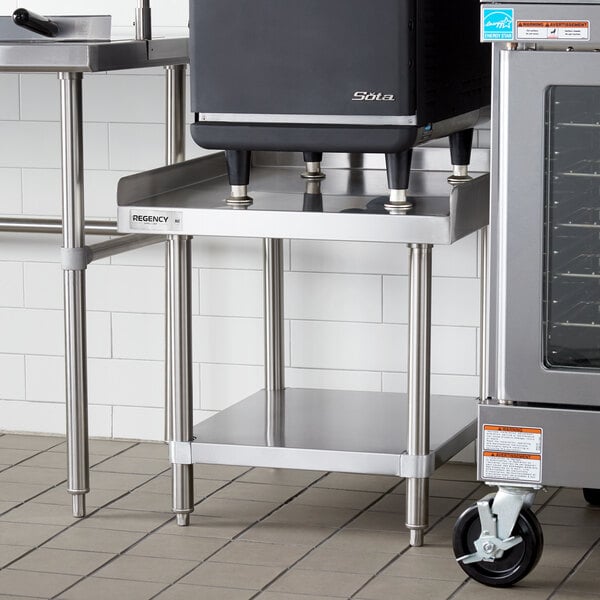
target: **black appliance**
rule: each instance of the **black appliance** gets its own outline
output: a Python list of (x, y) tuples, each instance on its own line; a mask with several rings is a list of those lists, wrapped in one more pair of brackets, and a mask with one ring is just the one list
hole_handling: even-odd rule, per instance
[(405, 199), (413, 147), (432, 139), (450, 135), (453, 165), (466, 166), (469, 162), (474, 123), (479, 118), (479, 110), (490, 103), (490, 48), (479, 43), (479, 0), (398, 0), (190, 0), (191, 107), (196, 116), (191, 137), (203, 148), (226, 150), (232, 191), (231, 203), (247, 203), (251, 150), (302, 151), (308, 167), (304, 177), (321, 178), (320, 163), (323, 152), (386, 153), (391, 203), (409, 206)]

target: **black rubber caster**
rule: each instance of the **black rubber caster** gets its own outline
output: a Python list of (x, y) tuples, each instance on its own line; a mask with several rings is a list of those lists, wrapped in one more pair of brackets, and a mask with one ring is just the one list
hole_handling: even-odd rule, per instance
[[(529, 508), (525, 508), (521, 511), (512, 534), (521, 536), (523, 540), (520, 544), (504, 552), (503, 557), (490, 562), (484, 561), (466, 564), (459, 562), (460, 566), (467, 575), (480, 583), (494, 587), (507, 587), (514, 584), (529, 574), (539, 561), (543, 548), (543, 534), (540, 524), (533, 512)], [(474, 542), (480, 537), (481, 527), (477, 506), (473, 505), (463, 512), (455, 524), (453, 539), (453, 547), (456, 558), (476, 552)]]
[(600, 506), (600, 489), (584, 488), (583, 491), (583, 496), (587, 503), (593, 506)]

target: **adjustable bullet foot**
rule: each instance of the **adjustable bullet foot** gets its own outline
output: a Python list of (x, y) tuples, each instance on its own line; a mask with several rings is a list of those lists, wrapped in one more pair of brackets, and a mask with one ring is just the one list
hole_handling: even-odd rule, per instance
[(458, 184), (473, 180), (473, 178), (469, 175), (468, 169), (468, 165), (453, 165), (453, 172), (448, 178), (448, 182), (451, 184)]
[(420, 529), (410, 529), (410, 545), (413, 547), (419, 547), (423, 546), (424, 540), (424, 530)]
[(322, 180), (327, 176), (321, 171), (321, 166), (323, 155), (322, 153), (306, 152), (303, 155), (306, 166), (306, 171), (301, 174), (301, 178), (312, 180)]
[(188, 513), (178, 513), (176, 516), (176, 521), (178, 526), (182, 527), (187, 526), (189, 526), (190, 522), (190, 514)]
[(231, 185), (231, 193), (230, 197), (225, 200), (228, 206), (230, 206), (233, 208), (238, 208), (242, 209), (247, 208), (253, 204), (253, 199), (247, 193), (247, 185)]
[(78, 518), (85, 517), (86, 513), (86, 501), (84, 493), (76, 493), (72, 495), (72, 501), (73, 517)]

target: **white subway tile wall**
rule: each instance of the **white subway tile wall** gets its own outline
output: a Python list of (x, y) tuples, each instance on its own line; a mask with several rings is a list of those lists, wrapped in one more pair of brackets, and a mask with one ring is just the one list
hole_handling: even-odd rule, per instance
[[(286, 379), (289, 386), (396, 392), (406, 390), (407, 252), (403, 245), (301, 241), (285, 242)], [(164, 246), (152, 246), (92, 264), (88, 272), (88, 328), (90, 428), (92, 435), (162, 440), (164, 408)], [(0, 425), (3, 430), (57, 433), (65, 432), (62, 288), (58, 235), (1, 234), (0, 245)], [(193, 246), (194, 419), (202, 420), (263, 386), (262, 288), (262, 248), (260, 240), (225, 238), (195, 238)], [(164, 75), (162, 69), (150, 69), (84, 76), (86, 214), (87, 218), (116, 218), (116, 182), (132, 172), (164, 164)], [(60, 216), (60, 157), (58, 80), (54, 74), (10, 74), (0, 74), (0, 184), (3, 215)], [(471, 236), (451, 247), (434, 250), (432, 392), (450, 395), (477, 395), (479, 300), (477, 236)], [(135, 0), (29, 0), (26, 7), (47, 14), (112, 14), (115, 34), (131, 35)], [(169, 32), (185, 36), (188, 0), (152, 0), (154, 28), (174, 28)], [(481, 148), (489, 145), (488, 123), (483, 123), (474, 140)], [(14, 0), (0, 0), (0, 14), (8, 15), (20, 4)], [(187, 157), (206, 154), (187, 137)]]

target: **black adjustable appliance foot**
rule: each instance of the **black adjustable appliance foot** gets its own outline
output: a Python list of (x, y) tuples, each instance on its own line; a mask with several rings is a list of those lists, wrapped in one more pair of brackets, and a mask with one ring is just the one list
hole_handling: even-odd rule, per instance
[(231, 196), (225, 200), (227, 204), (235, 208), (246, 208), (252, 204), (253, 200), (248, 194), (248, 188), (250, 175), (251, 155), (251, 151), (226, 150), (226, 158), (229, 181), (231, 188)]
[(405, 214), (414, 206), (407, 198), (407, 191), (409, 183), (412, 154), (412, 149), (399, 152), (386, 154), (386, 162), (388, 185), (390, 192), (389, 201), (384, 206), (391, 214)]
[(457, 184), (472, 180), (472, 178), (469, 174), (468, 169), (470, 162), (474, 130), (472, 128), (450, 134), (449, 138), (451, 155), (451, 160), (453, 167), (453, 173), (448, 178), (448, 182), (452, 184)]

